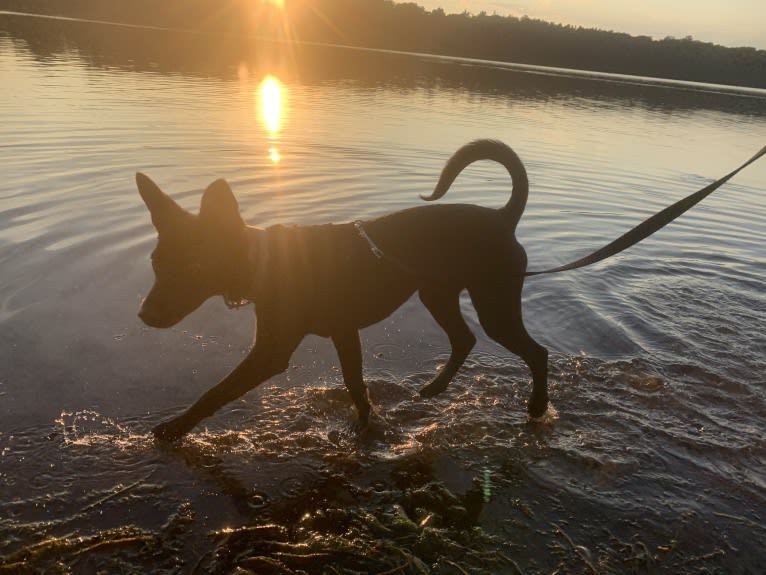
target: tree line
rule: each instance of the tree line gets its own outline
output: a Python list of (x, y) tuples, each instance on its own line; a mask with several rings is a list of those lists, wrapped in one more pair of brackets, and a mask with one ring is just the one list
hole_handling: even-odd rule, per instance
[(217, 33), (270, 36), (284, 39), (406, 51), (616, 73), (766, 88), (766, 51), (748, 47), (732, 48), (696, 40), (690, 37), (655, 40), (649, 37), (552, 23), (536, 19), (483, 13), (446, 14), (442, 9), (428, 10), (414, 3), (401, 3), (388, 0), (284, 0), (284, 10), (267, 0), (69, 0), (0, 0), (0, 9), (119, 21), (134, 24), (190, 28)]

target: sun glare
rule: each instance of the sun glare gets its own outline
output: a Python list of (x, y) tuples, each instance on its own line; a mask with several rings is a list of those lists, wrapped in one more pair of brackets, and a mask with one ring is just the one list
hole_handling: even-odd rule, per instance
[(268, 3), (275, 6), (280, 8), (284, 8), (284, 0), (267, 0), (267, 4)]

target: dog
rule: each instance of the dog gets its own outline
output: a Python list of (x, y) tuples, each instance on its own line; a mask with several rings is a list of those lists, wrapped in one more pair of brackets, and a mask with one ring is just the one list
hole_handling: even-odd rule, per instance
[(429, 202), (442, 197), (465, 166), (480, 160), (492, 160), (504, 166), (511, 177), (512, 192), (507, 204), (497, 209), (468, 204), (430, 204), (397, 211), (378, 218), (342, 224), (310, 225), (275, 225), (264, 229), (245, 225), (230, 187), (223, 178), (213, 182), (203, 193), (198, 215), (185, 211), (144, 174), (136, 174), (137, 187), (159, 235), (151, 258), (156, 281), (140, 307), (139, 318), (150, 327), (165, 328), (175, 325), (212, 296), (222, 296), (229, 307), (253, 303), (258, 322), (254, 346), (239, 365), (184, 412), (152, 429), (157, 440), (174, 441), (185, 435), (203, 419), (287, 368), (292, 353), (308, 333), (331, 338), (337, 352), (345, 384), (354, 404), (361, 426), (368, 423), (371, 407), (363, 376), (359, 330), (387, 318), (415, 293), (447, 335), (452, 349), (448, 361), (419, 394), (429, 398), (444, 391), (475, 345), (476, 339), (461, 314), (458, 295), (467, 289), (485, 334), (525, 361), (532, 374), (532, 387), (527, 407), (530, 418), (541, 418), (548, 406), (547, 374), (548, 351), (529, 335), (523, 324), (521, 296), (528, 256), (515, 237), (515, 229), (524, 211), (529, 187), (526, 169), (510, 146), (496, 140), (478, 140), (461, 147), (445, 164)]

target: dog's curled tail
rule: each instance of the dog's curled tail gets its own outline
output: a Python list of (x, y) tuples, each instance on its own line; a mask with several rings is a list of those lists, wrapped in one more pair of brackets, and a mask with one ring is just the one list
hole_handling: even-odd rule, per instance
[(434, 190), (430, 196), (420, 196), (427, 201), (431, 201), (441, 198), (445, 194), (462, 170), (472, 163), (481, 160), (493, 160), (503, 165), (509, 173), (513, 184), (511, 197), (507, 203), (501, 210), (507, 217), (512, 228), (515, 229), (526, 205), (529, 186), (526, 169), (517, 154), (508, 146), (500, 141), (488, 139), (481, 139), (469, 143), (458, 149), (449, 159), (442, 170), (440, 177)]

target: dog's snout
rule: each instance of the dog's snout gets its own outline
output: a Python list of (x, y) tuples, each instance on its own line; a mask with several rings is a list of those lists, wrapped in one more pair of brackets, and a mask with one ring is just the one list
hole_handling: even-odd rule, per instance
[(151, 327), (160, 328), (168, 327), (174, 323), (164, 318), (160, 315), (152, 313), (146, 306), (142, 306), (138, 313), (139, 318), (147, 325)]
[(138, 312), (138, 317), (146, 324), (151, 326), (152, 325), (151, 316), (143, 307), (141, 307)]

